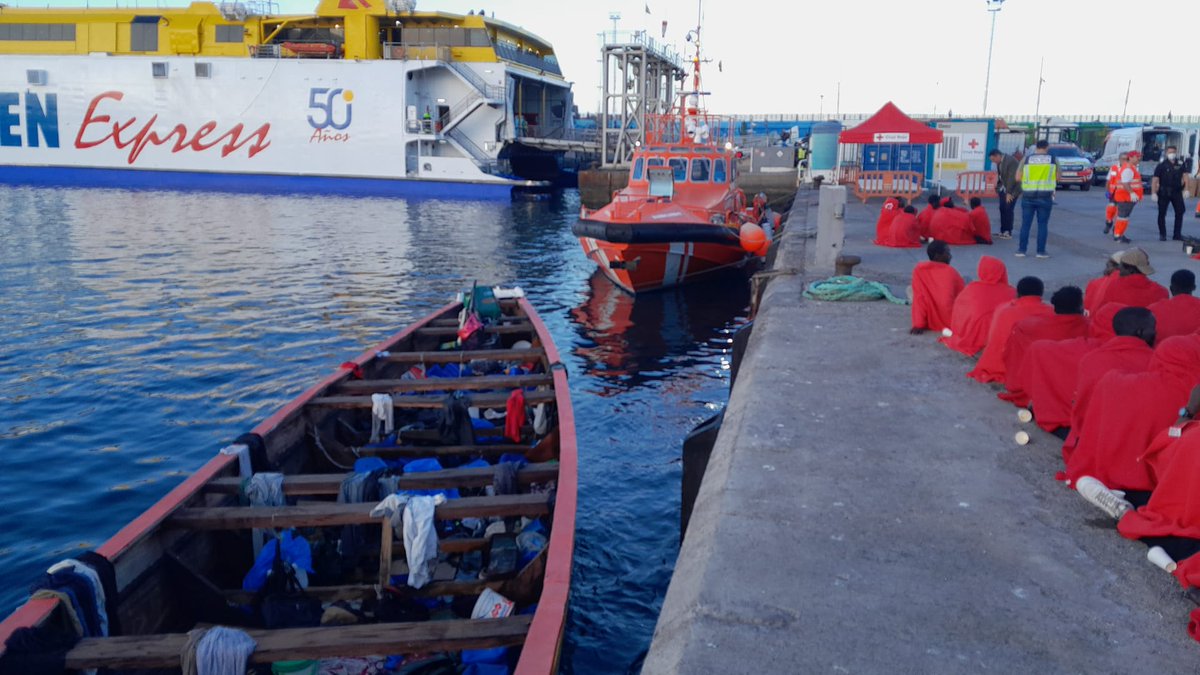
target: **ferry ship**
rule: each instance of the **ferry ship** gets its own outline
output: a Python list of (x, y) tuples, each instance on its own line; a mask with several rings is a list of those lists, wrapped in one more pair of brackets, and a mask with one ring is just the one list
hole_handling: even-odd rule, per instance
[(0, 183), (330, 192), (496, 197), (552, 178), (564, 151), (581, 146), (573, 136), (573, 97), (549, 43), (526, 30), (486, 15), (419, 11), (404, 0), (320, 0), (314, 15), (280, 15), (261, 4), (195, 2), (179, 8), (0, 8)]

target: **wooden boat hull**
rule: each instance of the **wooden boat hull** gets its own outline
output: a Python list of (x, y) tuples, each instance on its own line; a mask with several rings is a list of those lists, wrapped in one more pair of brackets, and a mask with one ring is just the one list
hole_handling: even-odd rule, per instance
[[(260, 643), (250, 662), (457, 650), (521, 645), (515, 673), (531, 674), (556, 673), (570, 587), (577, 485), (575, 426), (566, 376), (550, 334), (530, 303), (523, 298), (501, 303), (506, 314), (500, 325), (485, 329), (499, 338), (501, 347), (488, 351), (436, 351), (438, 344), (453, 337), (462, 303), (451, 303), (360, 354), (257, 425), (246, 437), (261, 441), (255, 469), (283, 472), (285, 495), (309, 495), (309, 503), (277, 507), (237, 506), (239, 458), (220, 453), (95, 550), (113, 566), (120, 600), (114, 611), (122, 629), (119, 636), (84, 638), (67, 656), (68, 668), (178, 668), (179, 650), (188, 627), (200, 623), (177, 583), (181, 566), (232, 603), (246, 593), (221, 589), (208, 579), (228, 578), (229, 558), (247, 557), (250, 552), (224, 548), (231, 541), (248, 542), (246, 528), (309, 523), (316, 527), (340, 524), (381, 524), (365, 512), (374, 504), (336, 504), (328, 492), (341, 484), (338, 469), (309, 473), (326, 461), (313, 450), (309, 436), (348, 420), (360, 424), (371, 408), (368, 395), (365, 411), (361, 395), (376, 383), (385, 390), (407, 392), (394, 398), (397, 412), (427, 407), (432, 395), (419, 393), (427, 387), (395, 378), (414, 363), (448, 363), (508, 356), (530, 359), (536, 373), (524, 377), (543, 384), (525, 394), (528, 402), (550, 405), (558, 424), (530, 453), (553, 446), (558, 462), (529, 464), (519, 475), (521, 485), (553, 475), (554, 498), (549, 500), (534, 493), (455, 499), (438, 508), (436, 519), (545, 514), (551, 524), (547, 546), (515, 578), (506, 581), (434, 582), (420, 594), (477, 594), (483, 587), (523, 589), (538, 607), (532, 617), (515, 615), (502, 619), (382, 623), (269, 631), (246, 629)], [(29, 600), (0, 624), (0, 655), (13, 631), (57, 622), (63, 609), (53, 599)], [(392, 452), (407, 457), (494, 457), (500, 447), (521, 453), (521, 446), (432, 446), (400, 440), (397, 446), (373, 450), (383, 457)], [(487, 476), (471, 478), (469, 470), (452, 469), (416, 478), (418, 484), (456, 484), (479, 492)], [(318, 598), (357, 597), (375, 592), (375, 586), (310, 587), (307, 592)], [(501, 376), (446, 380), (444, 389), (483, 390), (512, 381)], [(392, 568), (390, 527), (379, 527), (380, 581), (388, 582)], [(443, 540), (442, 552), (478, 548), (478, 540)], [(503, 408), (502, 395), (472, 394), (482, 407)], [(518, 339), (532, 341), (536, 348), (509, 350)]]
[(647, 292), (679, 285), (720, 273), (740, 270), (753, 260), (740, 247), (724, 244), (703, 242), (619, 243), (581, 236), (580, 241), (585, 253), (614, 284), (631, 293)]

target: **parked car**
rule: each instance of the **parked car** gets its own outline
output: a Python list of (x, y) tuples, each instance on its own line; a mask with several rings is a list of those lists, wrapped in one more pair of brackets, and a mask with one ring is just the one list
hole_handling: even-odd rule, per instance
[[(1076, 145), (1068, 143), (1052, 143), (1049, 147), (1049, 153), (1056, 159), (1058, 166), (1057, 177), (1057, 187), (1068, 187), (1076, 184), (1083, 191), (1089, 191), (1092, 184), (1094, 169), (1093, 163)], [(1032, 148), (1028, 151), (1032, 153)]]

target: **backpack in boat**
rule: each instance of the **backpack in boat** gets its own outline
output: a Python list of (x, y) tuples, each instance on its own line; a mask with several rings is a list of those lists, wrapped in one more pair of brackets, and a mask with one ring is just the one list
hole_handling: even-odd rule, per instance
[(264, 627), (268, 629), (314, 627), (319, 627), (323, 611), (320, 600), (307, 594), (301, 586), (291, 565), (283, 563), (280, 540), (276, 539), (276, 553), (272, 566), (272, 571), (263, 587), (259, 607)]

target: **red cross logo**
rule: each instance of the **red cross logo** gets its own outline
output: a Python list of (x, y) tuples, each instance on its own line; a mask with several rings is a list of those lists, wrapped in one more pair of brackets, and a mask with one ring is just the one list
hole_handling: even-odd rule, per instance
[(974, 150), (978, 147), (979, 143), (976, 139), (972, 139), (968, 144), (969, 147), (973, 150)]

